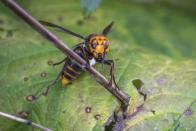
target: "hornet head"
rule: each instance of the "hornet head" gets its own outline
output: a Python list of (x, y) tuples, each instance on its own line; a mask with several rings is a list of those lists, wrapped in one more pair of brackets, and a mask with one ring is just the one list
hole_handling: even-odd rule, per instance
[(106, 36), (100, 35), (95, 35), (91, 37), (88, 43), (89, 45), (88, 44), (90, 51), (90, 52), (95, 59), (97, 59), (101, 60), (105, 58), (106, 53), (108, 53), (110, 48), (110, 43), (108, 39), (107, 40)]
[(93, 34), (89, 35), (88, 40), (88, 45), (87, 45), (89, 49), (90, 54), (96, 59), (99, 60), (101, 60), (103, 63), (106, 53), (108, 53), (110, 48), (110, 43), (108, 39), (107, 38), (107, 34), (111, 31), (113, 23), (112, 21), (108, 26), (106, 26), (102, 32), (102, 34)]

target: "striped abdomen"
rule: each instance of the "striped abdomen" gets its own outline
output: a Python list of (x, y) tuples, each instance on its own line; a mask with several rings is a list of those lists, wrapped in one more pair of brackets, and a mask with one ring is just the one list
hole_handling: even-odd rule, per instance
[(65, 85), (69, 83), (75, 79), (80, 76), (81, 72), (83, 71), (81, 67), (76, 63), (69, 59), (66, 61), (65, 62), (62, 73), (61, 79), (62, 85)]
[[(65, 62), (62, 73), (61, 79), (62, 85), (65, 85), (69, 83), (75, 79), (80, 76), (81, 72), (83, 71), (81, 67), (75, 62), (72, 60), (68, 58)], [(80, 57), (84, 58), (84, 55), (80, 47), (78, 45), (74, 50), (74, 52), (78, 54)]]

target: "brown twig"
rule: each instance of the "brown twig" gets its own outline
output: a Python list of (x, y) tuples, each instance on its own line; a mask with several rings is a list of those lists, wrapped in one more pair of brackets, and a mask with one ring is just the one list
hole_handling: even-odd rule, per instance
[(33, 128), (37, 128), (43, 131), (52, 131), (52, 130), (41, 125), (33, 122), (29, 120), (24, 119), (10, 114), (2, 112), (0, 112), (0, 116), (8, 118), (14, 120), (18, 122), (20, 122), (33, 127)]
[(42, 25), (34, 18), (29, 14), (13, 0), (0, 0), (15, 13), (24, 20), (32, 27), (48, 40), (50, 41), (59, 49), (65, 54), (69, 56), (75, 60), (77, 62), (84, 67), (84, 69), (88, 72), (104, 87), (110, 92), (121, 102), (123, 107), (127, 107), (129, 102), (130, 97), (126, 94), (114, 86), (115, 85), (108, 86), (109, 81), (100, 73), (86, 63), (86, 61), (79, 56), (73, 51), (64, 43), (56, 36), (52, 33), (46, 28)]

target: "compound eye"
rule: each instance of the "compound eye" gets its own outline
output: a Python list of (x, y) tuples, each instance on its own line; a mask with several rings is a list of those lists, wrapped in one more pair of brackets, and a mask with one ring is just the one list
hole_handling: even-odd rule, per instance
[(110, 42), (106, 41), (104, 43), (104, 48), (107, 49), (109, 45), (109, 43)]
[(95, 42), (91, 44), (91, 46), (94, 50), (96, 48), (97, 44)]

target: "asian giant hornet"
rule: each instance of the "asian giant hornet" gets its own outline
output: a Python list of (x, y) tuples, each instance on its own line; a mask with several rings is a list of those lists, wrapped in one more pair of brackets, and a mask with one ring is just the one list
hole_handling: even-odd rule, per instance
[[(55, 28), (60, 31), (63, 32), (67, 33), (76, 37), (80, 38), (84, 40), (83, 42), (78, 44), (73, 48), (74, 52), (78, 54), (81, 57), (91, 66), (95, 65), (97, 63), (105, 64), (110, 66), (110, 80), (108, 84), (110, 86), (111, 86), (113, 82), (117, 88), (118, 87), (115, 80), (114, 71), (114, 61), (112, 60), (105, 60), (105, 55), (109, 52), (111, 43), (109, 41), (107, 37), (108, 33), (111, 32), (112, 26), (113, 26), (113, 22), (112, 22), (104, 28), (101, 34), (96, 34), (94, 33), (84, 37), (85, 36), (80, 35), (62, 27), (58, 25), (44, 21), (38, 21), (43, 25)], [(79, 77), (83, 70), (81, 66), (69, 57), (66, 57), (66, 58), (59, 62), (52, 64), (55, 66), (60, 64), (64, 62), (64, 64), (63, 68), (60, 72), (57, 77), (51, 84), (47, 86), (47, 88), (44, 92), (40, 93), (38, 92), (34, 95), (28, 95), (27, 100), (31, 101), (36, 99), (42, 95), (47, 95), (50, 88), (51, 87), (60, 79), (63, 86), (68, 84), (78, 77)]]

